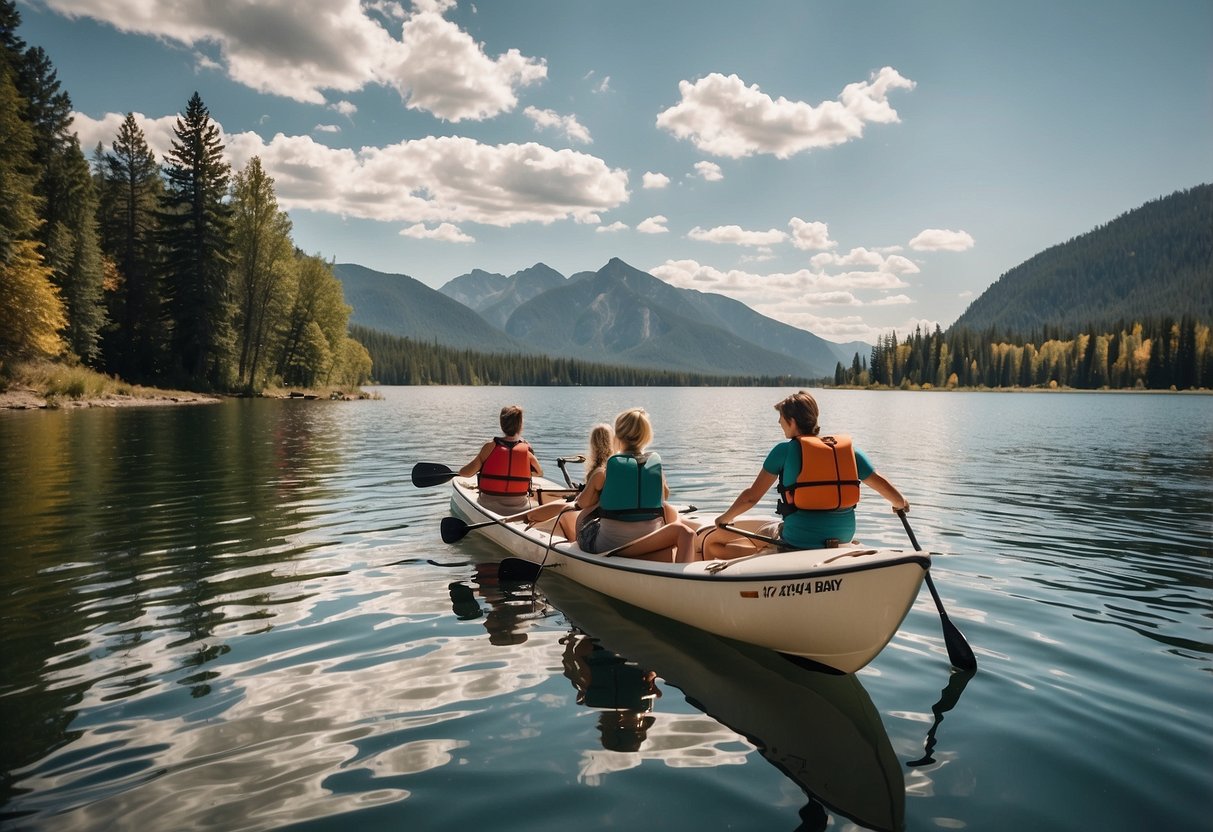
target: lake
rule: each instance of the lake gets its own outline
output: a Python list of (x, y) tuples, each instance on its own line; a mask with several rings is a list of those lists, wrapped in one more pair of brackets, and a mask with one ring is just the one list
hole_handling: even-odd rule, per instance
[[(497, 580), (493, 546), (473, 532), (456, 545), (442, 544), (437, 529), (450, 504), (447, 487), (413, 488), (408, 473), (417, 460), (461, 466), (495, 430), (499, 406), (515, 402), (527, 409), (526, 433), (549, 475), (559, 477), (555, 458), (580, 453), (590, 426), (636, 404), (650, 411), (675, 501), (723, 511), (781, 436), (772, 406), (788, 389), (381, 387), (382, 400), (353, 402), (241, 400), (206, 406), (1, 413), (0, 826), (34, 830), (639, 829), (1202, 830), (1213, 815), (1213, 399), (1205, 395), (818, 391), (824, 431), (848, 432), (913, 504), (909, 517), (921, 545), (936, 554), (932, 572), (948, 613), (978, 654), (976, 674), (951, 674), (934, 605), (925, 590), (885, 652), (855, 676), (828, 676), (610, 601), (551, 575), (532, 586)], [(857, 522), (864, 543), (905, 547), (905, 531), (884, 502), (867, 488)]]

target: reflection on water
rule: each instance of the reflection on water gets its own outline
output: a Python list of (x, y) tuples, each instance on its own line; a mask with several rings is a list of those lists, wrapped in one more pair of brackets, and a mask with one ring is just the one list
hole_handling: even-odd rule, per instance
[(542, 592), (576, 625), (565, 640), (565, 672), (581, 692), (578, 702), (616, 716), (609, 724), (644, 727), (621, 733), (603, 733), (603, 746), (615, 751), (640, 752), (655, 718), (649, 715), (659, 694), (656, 678), (678, 687), (692, 705), (740, 736), (802, 789), (808, 801), (799, 813), (805, 829), (826, 829), (827, 809), (871, 829), (903, 829), (905, 788), (900, 766), (877, 711), (857, 677), (828, 675), (806, 669), (776, 654), (729, 641), (625, 605), (551, 575), (541, 579)]
[[(527, 408), (529, 436), (546, 466), (583, 448), (586, 427), (634, 404), (650, 410), (676, 500), (722, 509), (750, 481), (763, 452), (777, 437), (770, 407), (787, 390), (428, 388), (385, 391), (383, 401), (358, 403), (237, 401), (202, 408), (0, 413), (0, 825), (32, 830), (366, 828), (610, 829), (661, 821), (666, 828), (814, 828), (1129, 829), (1143, 821), (1174, 830), (1207, 826), (1213, 729), (1210, 542), (1213, 429), (1208, 397), (932, 394), (821, 391), (825, 429), (854, 432), (881, 470), (906, 491), (944, 603), (979, 655), (978, 675), (949, 677), (937, 611), (921, 597), (890, 646), (859, 678), (826, 679), (776, 658), (588, 600), (583, 590), (502, 582), (484, 559), (500, 553), (475, 533), (449, 547), (437, 535), (450, 493), (410, 486), (414, 462), (462, 463), (508, 399)], [(870, 544), (906, 545), (897, 517), (869, 501), (860, 505), (859, 536)]]

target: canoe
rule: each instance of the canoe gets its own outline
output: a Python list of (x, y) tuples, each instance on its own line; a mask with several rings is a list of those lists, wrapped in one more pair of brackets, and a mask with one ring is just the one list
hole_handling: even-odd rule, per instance
[[(782, 551), (743, 558), (679, 564), (653, 562), (588, 553), (559, 534), (552, 535), (553, 520), (530, 528), (523, 520), (507, 520), (478, 503), (475, 479), (452, 477), (451, 510), (470, 524), (489, 523), (477, 530), (506, 552), (506, 557), (561, 576), (629, 604), (715, 634), (796, 657), (829, 670), (852, 674), (873, 660), (893, 637), (914, 601), (930, 565), (930, 556), (923, 552), (852, 545), (829, 549)], [(767, 520), (759, 517), (743, 517), (734, 525), (754, 531)], [(711, 524), (712, 518), (691, 512), (683, 518), (695, 527)], [(541, 490), (560, 492), (561, 485), (543, 479), (535, 484)]]

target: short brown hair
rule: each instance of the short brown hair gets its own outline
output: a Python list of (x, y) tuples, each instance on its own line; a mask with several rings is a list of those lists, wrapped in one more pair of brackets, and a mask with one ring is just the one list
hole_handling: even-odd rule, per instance
[(807, 391), (801, 390), (777, 403), (774, 407), (781, 415), (785, 419), (795, 422), (799, 435), (818, 436), (820, 429), (818, 424), (819, 408), (814, 398)]
[(507, 405), (501, 409), (499, 420), (504, 436), (510, 436), (518, 434), (521, 431), (523, 422), (523, 409), (517, 405)]

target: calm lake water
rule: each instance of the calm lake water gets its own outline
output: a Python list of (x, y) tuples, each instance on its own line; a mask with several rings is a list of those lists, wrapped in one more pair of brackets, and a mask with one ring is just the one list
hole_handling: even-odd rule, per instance
[[(526, 433), (552, 476), (556, 458), (580, 452), (589, 425), (634, 404), (651, 411), (675, 500), (722, 511), (780, 436), (772, 406), (788, 389), (387, 388), (374, 402), (235, 401), (213, 406), (0, 414), (0, 720), (0, 826), (31, 830), (478, 829), (484, 830), (737, 829), (1208, 830), (1213, 811), (1213, 397), (1180, 395), (935, 393), (820, 391), (825, 430), (849, 433), (912, 502), (911, 522), (921, 544), (937, 554), (933, 574), (950, 616), (975, 648), (980, 666), (974, 676), (950, 674), (935, 608), (925, 590), (887, 650), (855, 677), (829, 677), (611, 602), (551, 575), (532, 586), (500, 583), (488, 561), (495, 549), (475, 533), (449, 547), (437, 535), (449, 492), (411, 487), (409, 471), (417, 460), (460, 466), (493, 431), (500, 405), (517, 401), (528, 411)], [(872, 544), (907, 545), (899, 520), (871, 491), (859, 509), (859, 538)]]

